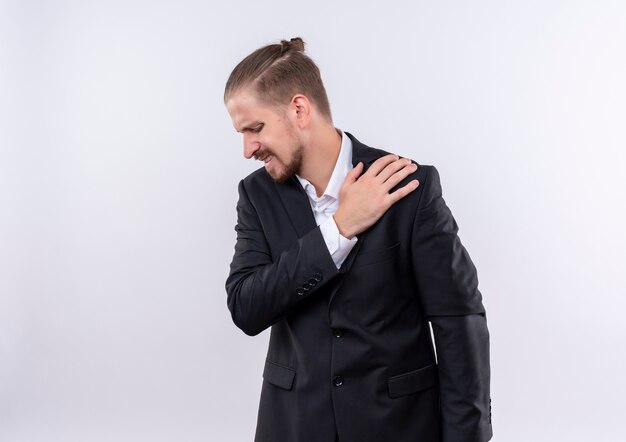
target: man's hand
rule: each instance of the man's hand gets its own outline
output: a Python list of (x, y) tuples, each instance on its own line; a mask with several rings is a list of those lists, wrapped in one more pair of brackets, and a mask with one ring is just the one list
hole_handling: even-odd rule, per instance
[(359, 177), (363, 170), (364, 165), (360, 162), (348, 173), (340, 191), (340, 204), (333, 217), (341, 235), (349, 239), (366, 230), (371, 226), (395, 203), (416, 189), (419, 185), (419, 181), (415, 179), (392, 193), (388, 192), (410, 174), (417, 170), (417, 166), (408, 159), (389, 154), (376, 160), (364, 174)]

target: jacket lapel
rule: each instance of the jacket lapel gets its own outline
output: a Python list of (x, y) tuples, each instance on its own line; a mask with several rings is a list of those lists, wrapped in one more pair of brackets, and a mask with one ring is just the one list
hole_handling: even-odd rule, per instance
[[(351, 139), (353, 148), (352, 153), (352, 163), (354, 168), (359, 162), (363, 162), (364, 166), (363, 172), (361, 174), (365, 173), (369, 167), (376, 159), (385, 154), (385, 153), (367, 146), (358, 141), (352, 134), (345, 132)], [(357, 242), (340, 268), (340, 273), (347, 273), (350, 269), (367, 235), (368, 231), (367, 230), (357, 235)]]
[(282, 203), (296, 233), (298, 238), (303, 236), (317, 226), (316, 221), (307, 195), (297, 178), (294, 176), (283, 183), (275, 183), (279, 195), (281, 199)]
[(353, 166), (357, 166), (358, 162), (363, 162), (365, 166), (364, 173), (375, 160), (388, 153), (383, 151), (369, 147), (358, 141), (351, 133), (345, 132), (351, 140), (353, 147), (353, 151), (352, 160)]
[[(369, 147), (361, 143), (351, 134), (347, 132), (346, 133), (351, 139), (353, 148), (352, 153), (352, 163), (355, 167), (359, 162), (363, 162), (364, 168), (361, 175), (366, 172), (369, 167), (376, 159), (386, 153)], [(357, 235), (357, 242), (344, 261), (339, 270), (340, 274), (338, 282), (332, 287), (329, 302), (329, 309), (330, 309), (335, 295), (341, 287), (346, 275), (350, 270), (365, 240), (369, 230), (367, 230)]]

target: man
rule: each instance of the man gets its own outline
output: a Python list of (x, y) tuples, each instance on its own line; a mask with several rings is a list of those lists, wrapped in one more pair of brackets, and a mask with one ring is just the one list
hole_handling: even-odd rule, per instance
[[(271, 327), (255, 440), (259, 442), (347, 442), (487, 441), (491, 438), (489, 336), (475, 268), (457, 235), (457, 224), (443, 199), (437, 170), (361, 144), (355, 137), (334, 127), (326, 94), (317, 66), (304, 52), (304, 42), (298, 38), (258, 49), (239, 63), (227, 82), (224, 99), (235, 129), (243, 135), (244, 157), (262, 160), (265, 166), (240, 181), (235, 251), (226, 285), (228, 306), (235, 324), (250, 336)], [(437, 353), (436, 361), (428, 320), (432, 325)]]

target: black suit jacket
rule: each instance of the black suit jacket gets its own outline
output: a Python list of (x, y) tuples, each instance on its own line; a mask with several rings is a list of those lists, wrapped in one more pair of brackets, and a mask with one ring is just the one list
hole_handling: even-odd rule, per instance
[[(398, 186), (417, 178), (421, 184), (416, 190), (391, 207), (376, 224), (363, 233), (339, 270), (334, 264), (313, 215), (307, 195), (295, 177), (281, 184), (275, 183), (262, 168), (240, 181), (235, 251), (226, 285), (228, 306), (235, 324), (250, 336), (272, 327), (265, 366), (255, 440), (259, 442), (333, 442), (337, 433), (340, 442), (486, 441), (491, 438), (489, 336), (475, 267), (457, 235), (457, 225), (443, 198), (438, 172), (433, 166), (421, 166)], [(353, 143), (353, 165), (362, 161), (366, 167), (388, 152), (368, 147), (349, 134)], [(428, 321), (432, 323), (437, 353), (435, 357)]]

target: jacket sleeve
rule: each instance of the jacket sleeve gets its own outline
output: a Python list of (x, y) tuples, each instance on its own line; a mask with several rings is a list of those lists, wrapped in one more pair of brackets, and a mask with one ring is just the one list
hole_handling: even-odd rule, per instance
[(237, 236), (234, 255), (230, 267), (230, 272), (225, 285), (227, 293), (227, 304), (235, 324), (248, 335), (256, 335), (294, 311), (299, 303), (311, 296), (321, 287), (339, 273), (334, 263), (318, 226), (301, 237), (274, 259), (269, 248), (261, 222), (254, 207), (249, 198), (243, 180), (239, 184), (239, 199), (237, 205), (237, 223), (235, 228)]
[(427, 170), (413, 228), (412, 245), (414, 274), (420, 297), (427, 318), (432, 324), (437, 354), (440, 391), (442, 441), (447, 442), (484, 442), (492, 438), (490, 392), (489, 335), (475, 267), (457, 235), (458, 227), (442, 196), (439, 174), (434, 166), (424, 166)]

